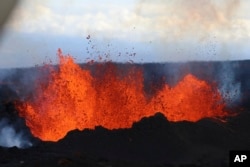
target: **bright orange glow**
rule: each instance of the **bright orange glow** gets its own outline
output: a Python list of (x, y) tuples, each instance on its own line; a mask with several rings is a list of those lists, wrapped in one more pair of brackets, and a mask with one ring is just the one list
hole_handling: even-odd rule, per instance
[(178, 121), (185, 120), (194, 122), (206, 117), (222, 117), (227, 115), (227, 113), (223, 111), (224, 106), (222, 103), (222, 99), (218, 91), (214, 89), (204, 81), (199, 80), (192, 75), (189, 74), (184, 77), (184, 79), (178, 83), (175, 87), (169, 88), (167, 84), (158, 94), (153, 100), (155, 106), (157, 111), (161, 111), (169, 120), (174, 121)]
[(190, 74), (186, 76), (175, 87), (170, 88), (167, 84), (152, 97), (148, 99), (144, 91), (143, 76), (143, 70), (133, 67), (123, 74), (117, 74), (117, 68), (114, 64), (109, 63), (102, 67), (99, 73), (97, 72), (96, 76), (92, 76), (89, 70), (85, 70), (75, 63), (71, 56), (63, 56), (59, 49), (58, 55), (60, 60), (58, 70), (52, 68), (50, 75), (50, 81), (47, 86), (40, 85), (35, 92), (35, 98), (22, 103), (17, 106), (20, 116), (25, 118), (27, 126), (29, 127), (33, 135), (45, 141), (57, 141), (65, 136), (71, 130), (77, 129), (82, 130), (88, 128), (93, 128), (100, 125), (109, 129), (126, 128), (130, 128), (134, 122), (138, 121), (142, 118), (154, 115), (157, 112), (161, 112), (166, 116), (169, 121), (181, 121), (185, 120), (194, 122), (207, 117), (223, 117), (229, 115), (224, 109), (223, 99), (217, 89), (215, 89), (204, 81), (199, 80), (194, 76)]

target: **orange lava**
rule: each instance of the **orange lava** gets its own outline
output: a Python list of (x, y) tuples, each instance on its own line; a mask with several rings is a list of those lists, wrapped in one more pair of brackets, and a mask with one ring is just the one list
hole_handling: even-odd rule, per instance
[(114, 64), (110, 63), (106, 66), (100, 67), (100, 71), (96, 76), (92, 76), (89, 70), (84, 70), (76, 64), (71, 56), (64, 56), (59, 49), (58, 55), (60, 60), (58, 70), (52, 68), (49, 83), (45, 86), (41, 84), (37, 88), (33, 99), (30, 99), (16, 106), (19, 111), (20, 116), (25, 118), (26, 124), (30, 129), (33, 135), (45, 141), (57, 141), (65, 136), (70, 131), (76, 129), (82, 130), (88, 128), (92, 129), (96, 126), (102, 126), (109, 129), (126, 128), (130, 128), (134, 122), (139, 121), (141, 118), (151, 116), (158, 112), (163, 113), (169, 121), (181, 121), (185, 120), (194, 122), (207, 117), (223, 117), (229, 115), (224, 109), (224, 104), (221, 96), (219, 92), (207, 83), (198, 79), (194, 76), (190, 74), (186, 76), (175, 87), (170, 88), (167, 84), (152, 97), (147, 97), (144, 91), (143, 76), (143, 70), (133, 67), (123, 74), (117, 73), (117, 68)]

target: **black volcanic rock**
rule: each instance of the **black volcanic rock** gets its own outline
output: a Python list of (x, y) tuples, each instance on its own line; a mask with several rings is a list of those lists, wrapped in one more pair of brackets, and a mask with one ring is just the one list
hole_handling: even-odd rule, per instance
[(57, 147), (66, 147), (70, 146), (73, 151), (84, 150), (100, 157), (104, 157), (108, 159), (117, 160), (135, 161), (148, 162), (152, 162), (172, 160), (177, 157), (178, 153), (182, 152), (186, 149), (182, 141), (178, 139), (166, 118), (162, 114), (158, 113), (154, 117), (144, 118), (139, 122), (134, 124), (132, 128), (126, 129), (108, 130), (102, 127), (96, 127), (95, 130), (85, 130), (81, 132), (77, 130), (68, 133), (68, 135), (57, 143), (54, 144), (59, 146)]
[[(242, 148), (250, 149), (249, 136), (248, 131), (244, 131), (244, 129), (250, 128), (248, 121), (250, 118), (246, 116), (246, 113), (230, 119), (227, 123), (224, 123), (214, 119), (204, 119), (194, 123), (185, 121), (179, 122), (169, 122), (160, 112), (150, 118), (144, 118), (140, 121), (133, 124), (132, 128), (128, 129), (109, 130), (102, 127), (98, 127), (94, 130), (88, 130), (80, 131), (76, 130), (69, 132), (65, 138), (56, 143), (50, 144), (55, 150), (58, 148), (67, 148), (66, 150), (70, 152), (80, 152), (84, 150), (85, 153), (113, 161), (138, 162), (145, 162), (151, 164), (160, 163), (185, 164), (190, 163), (203, 165), (202, 166), (215, 163), (220, 164), (226, 164), (228, 161), (228, 154), (230, 150), (244, 149)], [(242, 131), (234, 132), (234, 130), (230, 127), (237, 122), (235, 119), (242, 119), (243, 125), (247, 125)], [(242, 140), (241, 135), (246, 135)]]
[(32, 166), (41, 164), (47, 166), (59, 166), (63, 165), (72, 166), (79, 166), (84, 165), (91, 166), (105, 166), (119, 164), (119, 166), (138, 166), (163, 165), (170, 166), (174, 164), (178, 166), (186, 166), (183, 164), (189, 164), (193, 166), (227, 166), (228, 162), (228, 154), (230, 150), (245, 149), (250, 149), (249, 136), (248, 130), (250, 127), (249, 123), (250, 115), (247, 111), (229, 119), (227, 123), (223, 123), (213, 119), (204, 119), (194, 123), (184, 121), (180, 122), (169, 122), (162, 114), (158, 113), (152, 117), (144, 118), (140, 121), (133, 124), (132, 128), (126, 129), (109, 130), (99, 126), (92, 130), (87, 129), (82, 131), (76, 130), (69, 132), (65, 138), (57, 142), (41, 142), (33, 147), (27, 149), (9, 148), (0, 148), (0, 154), (5, 156), (0, 156), (0, 163), (7, 166)]

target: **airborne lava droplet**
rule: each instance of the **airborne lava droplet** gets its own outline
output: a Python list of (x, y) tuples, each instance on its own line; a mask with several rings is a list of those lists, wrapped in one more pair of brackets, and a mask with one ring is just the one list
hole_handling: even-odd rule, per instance
[(126, 128), (130, 128), (134, 122), (139, 121), (141, 118), (151, 116), (158, 112), (163, 113), (169, 121), (181, 121), (185, 120), (194, 122), (207, 117), (224, 117), (230, 114), (224, 111), (224, 105), (223, 100), (218, 90), (214, 88), (204, 81), (199, 80), (194, 76), (190, 74), (186, 76), (175, 87), (170, 88), (167, 84), (149, 100), (145, 94), (143, 81), (144, 81), (142, 69), (133, 67), (124, 75), (117, 74), (117, 67), (113, 64), (109, 62), (100, 68), (101, 74), (94, 76), (89, 71), (82, 68), (76, 64), (70, 55), (64, 56), (60, 50), (58, 51), (59, 63), (59, 70), (51, 66), (50, 80), (45, 87), (41, 82), (34, 93), (34, 99), (29, 99), (16, 106), (19, 111), (20, 116), (25, 118), (26, 124), (30, 129), (33, 135), (45, 141), (57, 141), (65, 136), (71, 130), (77, 129), (82, 130), (88, 128), (95, 128), (95, 126), (102, 126), (109, 129)]

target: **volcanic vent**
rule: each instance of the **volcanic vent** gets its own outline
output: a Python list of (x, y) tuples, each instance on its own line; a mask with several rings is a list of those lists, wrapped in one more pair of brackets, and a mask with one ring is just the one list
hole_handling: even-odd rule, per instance
[(103, 67), (102, 63), (96, 73), (92, 75), (90, 70), (83, 69), (75, 63), (73, 59), (70, 55), (64, 56), (59, 49), (58, 56), (60, 61), (58, 69), (51, 67), (49, 79), (48, 83), (44, 84), (40, 82), (35, 91), (35, 98), (29, 99), (16, 107), (20, 110), (20, 116), (24, 118), (33, 135), (45, 141), (57, 141), (62, 138), (70, 131), (76, 129), (82, 130), (87, 129), (93, 129), (97, 126), (102, 126), (109, 129), (130, 128), (134, 122), (138, 122), (144, 117), (152, 116), (159, 111), (170, 121), (189, 121), (194, 122), (206, 117), (215, 118), (220, 118), (231, 115), (225, 111), (225, 105), (219, 91), (214, 87), (192, 75), (188, 74), (176, 85), (173, 88), (166, 84), (151, 97), (148, 98), (144, 90), (144, 81), (142, 69), (131, 66), (130, 68), (121, 74), (116, 66), (112, 63), (108, 63)]

